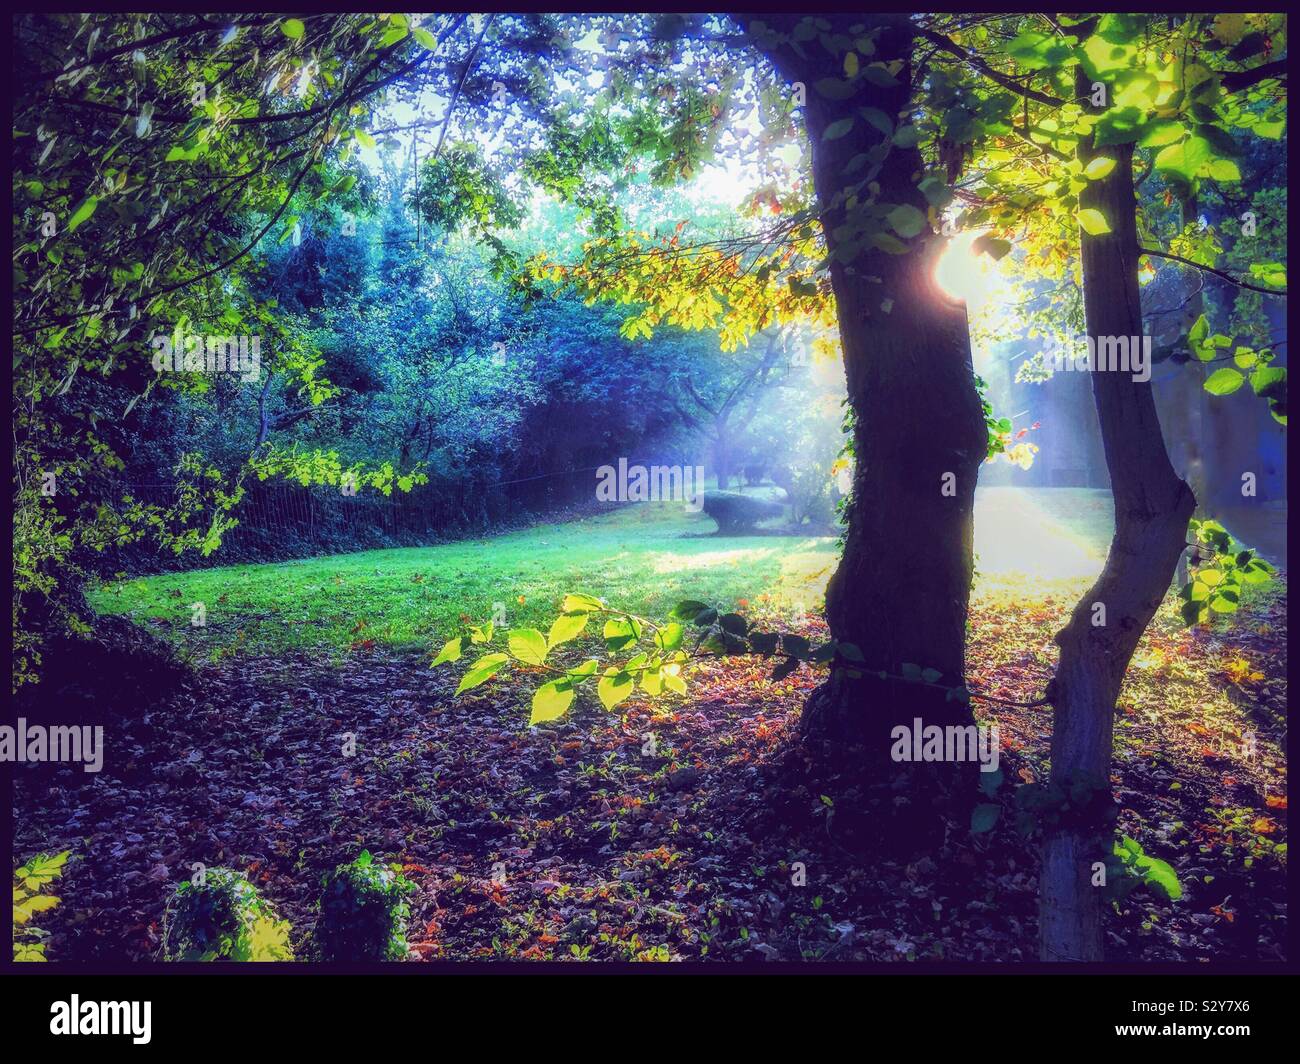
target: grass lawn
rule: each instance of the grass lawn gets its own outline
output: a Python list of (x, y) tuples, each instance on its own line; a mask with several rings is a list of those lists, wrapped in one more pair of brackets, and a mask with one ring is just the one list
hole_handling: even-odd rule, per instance
[[(494, 603), (504, 604), (508, 626), (548, 627), (564, 594), (582, 590), (643, 616), (662, 616), (681, 599), (691, 597), (734, 607), (739, 600), (793, 614), (818, 608), (837, 556), (834, 538), (785, 536), (718, 537), (712, 520), (671, 503), (643, 503), (567, 523), (542, 525), (507, 535), (429, 547), (380, 550), (270, 564), (251, 564), (131, 579), (103, 585), (91, 594), (91, 603), (103, 613), (130, 615), (136, 622), (175, 640), (195, 657), (215, 659), (232, 652), (275, 653), (293, 649), (345, 650), (354, 646), (434, 647), (462, 629), (464, 618), (478, 624), (491, 618)], [(206, 625), (191, 624), (193, 603), (204, 604)]]
[[(791, 619), (819, 609), (839, 552), (834, 537), (773, 535), (720, 537), (707, 515), (688, 513), (678, 503), (642, 503), (566, 523), (540, 525), (514, 533), (423, 548), (386, 549), (276, 563), (242, 565), (137, 578), (105, 584), (91, 592), (91, 603), (103, 613), (122, 614), (173, 640), (197, 660), (217, 660), (230, 654), (276, 654), (292, 650), (326, 651), (337, 656), (355, 648), (435, 649), (469, 622), (483, 623), (501, 603), (508, 627), (548, 627), (564, 594), (580, 590), (647, 617), (661, 617), (682, 598), (695, 598), (751, 613), (777, 613)], [(1110, 494), (1099, 490), (996, 487), (977, 492), (975, 517), (976, 601), (998, 602), (1002, 608), (1052, 595), (1077, 598), (1101, 570), (1112, 530)], [(206, 625), (192, 626), (193, 604), (203, 603)], [(1251, 587), (1247, 601), (1279, 593), (1275, 589)]]

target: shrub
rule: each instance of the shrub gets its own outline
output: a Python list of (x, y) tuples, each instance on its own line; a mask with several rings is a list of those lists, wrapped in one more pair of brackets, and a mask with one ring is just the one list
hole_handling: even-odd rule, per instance
[(288, 941), (289, 924), (278, 919), (272, 906), (243, 874), (226, 868), (214, 868), (203, 871), (198, 883), (188, 881), (178, 886), (167, 906), (163, 944), (164, 959), (171, 961), (271, 961), (290, 960), (294, 957)]
[(746, 534), (754, 531), (754, 527), (759, 520), (783, 516), (784, 510), (779, 504), (736, 493), (712, 491), (705, 493), (703, 510), (717, 522), (720, 533), (726, 535)]
[(414, 890), (414, 885), (394, 869), (376, 864), (368, 852), (363, 851), (352, 863), (339, 866), (324, 877), (315, 936), (316, 953), (321, 961), (373, 961), (406, 959), (408, 948), (405, 936), (409, 907), (405, 896)]
[(13, 958), (15, 962), (45, 962), (45, 944), (41, 940), (48, 934), (30, 923), (33, 914), (55, 908), (61, 900), (56, 896), (39, 893), (42, 889), (61, 875), (70, 850), (52, 857), (43, 853), (36, 856), (15, 871), (12, 900)]

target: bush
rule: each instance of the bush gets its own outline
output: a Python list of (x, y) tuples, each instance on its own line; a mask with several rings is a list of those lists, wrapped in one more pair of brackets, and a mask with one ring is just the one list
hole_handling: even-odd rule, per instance
[(289, 924), (276, 917), (274, 909), (243, 874), (224, 867), (205, 870), (197, 884), (191, 881), (178, 885), (167, 907), (163, 945), (164, 959), (171, 961), (277, 961), (294, 959), (288, 940)]
[(828, 529), (835, 523), (835, 507), (836, 485), (825, 464), (815, 461), (797, 463), (782, 470), (774, 480), (786, 493), (791, 509), (792, 520), (795, 525), (802, 525), (806, 522), (818, 529)]
[(368, 852), (363, 851), (352, 863), (340, 866), (324, 877), (315, 936), (316, 954), (321, 961), (363, 961), (404, 960), (407, 954), (406, 924), (410, 909), (405, 896), (414, 890), (414, 885), (393, 869), (376, 864)]
[(48, 934), (31, 923), (32, 917), (57, 906), (61, 898), (40, 892), (61, 875), (71, 851), (65, 851), (53, 857), (43, 853), (36, 856), (14, 872), (12, 903), (13, 961), (18, 962), (38, 962), (46, 960), (44, 939)]
[(703, 510), (718, 523), (719, 534), (732, 535), (751, 533), (759, 520), (783, 516), (784, 510), (779, 504), (735, 493), (712, 491), (705, 493)]

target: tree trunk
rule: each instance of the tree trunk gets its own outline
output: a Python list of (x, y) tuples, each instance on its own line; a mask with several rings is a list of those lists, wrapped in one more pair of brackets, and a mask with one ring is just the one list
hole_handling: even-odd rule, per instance
[(730, 458), (729, 439), (725, 425), (719, 424), (715, 426), (715, 439), (713, 449), (714, 465), (718, 490), (727, 491), (730, 487)]
[[(822, 97), (813, 86), (826, 75), (825, 55), (814, 40), (803, 58), (784, 46), (771, 56), (784, 75), (806, 86), (805, 120), (812, 151), (813, 175), (827, 241), (849, 399), (856, 420), (853, 495), (843, 556), (827, 591), (827, 618), (835, 638), (857, 644), (867, 662), (861, 680), (837, 672), (809, 701), (802, 727), (811, 749), (849, 762), (865, 779), (898, 785), (904, 768), (890, 759), (892, 729), (921, 718), (925, 725), (970, 724), (970, 706), (936, 688), (877, 677), (879, 670), (898, 676), (905, 662), (940, 671), (947, 685), (963, 684), (966, 613), (972, 576), (973, 503), (978, 470), (986, 454), (987, 433), (974, 380), (965, 307), (944, 297), (933, 280), (934, 257), (942, 244), (928, 225), (906, 243), (906, 254), (892, 254), (866, 243), (858, 253), (836, 258), (845, 211), (836, 194), (862, 178), (864, 168), (849, 162), (889, 140), (858, 111), (870, 106), (903, 123), (911, 100), (911, 28), (904, 16), (827, 16), (839, 33), (855, 22), (882, 27), (873, 62), (903, 61), (896, 86), (883, 88), (859, 78), (855, 95), (839, 102)], [(894, 146), (879, 170), (877, 204), (909, 205), (926, 214), (930, 206), (917, 186), (925, 171), (919, 150)], [(930, 799), (941, 766), (923, 764), (909, 784), (917, 801)], [(854, 120), (848, 134), (827, 140), (827, 128), (848, 116)]]
[[(1075, 802), (1045, 830), (1040, 889), (1040, 958), (1051, 961), (1094, 961), (1102, 959), (1100, 886), (1094, 886), (1093, 865), (1106, 860), (1112, 844), (1110, 775), (1113, 713), (1127, 667), (1141, 637), (1169, 589), (1183, 545), (1195, 499), (1173, 469), (1164, 444), (1150, 383), (1133, 381), (1131, 372), (1093, 370), (1091, 376), (1115, 507), (1115, 533), (1103, 571), (1055, 639), (1062, 649), (1052, 690), (1055, 717), (1051, 747), (1051, 786), (1064, 793), (1081, 786), (1089, 799)], [(1116, 165), (1104, 179), (1090, 182), (1080, 196), (1080, 208), (1096, 208), (1105, 216), (1111, 231), (1095, 237), (1081, 232), (1086, 327), (1090, 338), (1143, 336), (1138, 274), (1138, 252), (1131, 144), (1094, 150), (1089, 137), (1079, 147), (1083, 164), (1100, 154), (1116, 159)], [(1080, 71), (1078, 88), (1081, 99), (1090, 95), (1090, 85)]]

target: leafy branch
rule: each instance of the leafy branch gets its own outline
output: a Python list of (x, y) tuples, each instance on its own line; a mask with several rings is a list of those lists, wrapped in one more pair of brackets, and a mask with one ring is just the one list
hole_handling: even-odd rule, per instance
[[(503, 634), (489, 621), (447, 641), (431, 663), (431, 668), (458, 661), (474, 646), (482, 650), (459, 681), (456, 695), (475, 689), (513, 666), (522, 672), (550, 676), (533, 693), (529, 726), (560, 719), (570, 710), (581, 687), (596, 677), (597, 697), (610, 712), (640, 688), (653, 697), (668, 691), (683, 696), (687, 693), (686, 671), (700, 660), (746, 656), (777, 659), (769, 677), (781, 681), (803, 665), (827, 665), (854, 680), (867, 676), (942, 689), (947, 700), (967, 702), (974, 698), (1027, 708), (1047, 703), (1049, 696), (1031, 702), (1014, 702), (940, 682), (944, 676), (939, 670), (903, 662), (900, 673), (866, 668), (862, 650), (853, 643), (831, 639), (818, 645), (796, 633), (760, 631), (738, 612), (722, 613), (702, 601), (688, 600), (678, 603), (663, 624), (606, 605), (601, 599), (582, 593), (569, 593), (562, 600), (561, 611), (546, 634), (534, 628), (510, 629)], [(593, 621), (600, 623), (606, 661), (574, 645)], [(563, 653), (564, 648), (581, 651), (578, 655)]]

